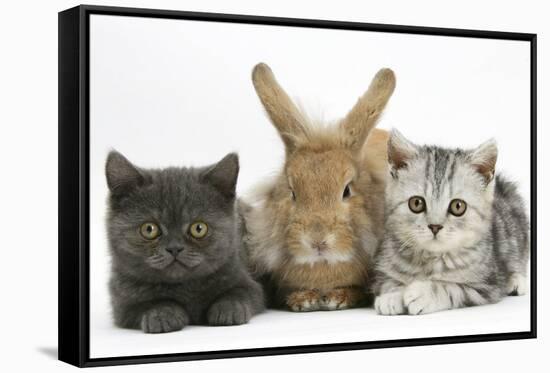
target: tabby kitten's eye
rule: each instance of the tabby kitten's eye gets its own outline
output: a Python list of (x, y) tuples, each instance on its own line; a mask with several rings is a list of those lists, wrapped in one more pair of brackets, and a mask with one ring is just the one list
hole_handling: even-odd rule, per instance
[(343, 199), (346, 199), (350, 197), (351, 195), (350, 185), (348, 183), (345, 188), (343, 192)]
[(189, 229), (189, 233), (196, 239), (200, 239), (205, 237), (208, 231), (208, 226), (206, 223), (202, 222), (196, 222), (191, 225)]
[(411, 211), (415, 213), (420, 213), (425, 211), (426, 210), (426, 206), (424, 198), (419, 196), (414, 196), (409, 199), (409, 200), (408, 204)]
[(291, 197), (294, 202), (296, 199), (296, 195), (294, 191), (292, 189), (291, 192)]
[(142, 224), (140, 228), (140, 233), (142, 237), (148, 240), (153, 240), (161, 235), (161, 231), (158, 225), (154, 223), (147, 222), (147, 223)]
[(456, 199), (452, 200), (449, 206), (449, 212), (453, 215), (458, 217), (462, 216), (465, 212), (467, 208), (467, 206), (466, 202), (460, 199)]

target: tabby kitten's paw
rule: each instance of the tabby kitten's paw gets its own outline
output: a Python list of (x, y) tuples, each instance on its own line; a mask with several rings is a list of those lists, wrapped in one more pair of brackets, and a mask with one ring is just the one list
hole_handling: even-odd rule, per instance
[(286, 303), (290, 310), (297, 312), (311, 311), (315, 311), (320, 309), (320, 305), (321, 295), (318, 290), (300, 290), (292, 293), (286, 298)]
[(247, 323), (252, 316), (252, 310), (249, 304), (240, 300), (232, 300), (224, 299), (216, 302), (209, 308), (207, 315), (207, 320), (209, 325), (218, 326), (224, 326), (239, 325)]
[(381, 315), (398, 315), (406, 313), (403, 296), (403, 291), (394, 291), (392, 292), (384, 293), (377, 297), (376, 297), (374, 306), (377, 313)]
[(189, 323), (189, 319), (183, 308), (173, 305), (164, 305), (149, 309), (143, 314), (141, 320), (141, 329), (146, 333), (166, 333), (180, 330)]
[(510, 295), (525, 295), (527, 291), (527, 282), (526, 277), (520, 274), (516, 273), (509, 278), (507, 286), (507, 294)]
[(439, 286), (429, 281), (414, 281), (405, 289), (403, 297), (404, 303), (408, 310), (408, 314), (413, 315), (425, 314), (439, 311), (451, 308), (450, 300), (437, 296), (435, 292), (434, 286)]

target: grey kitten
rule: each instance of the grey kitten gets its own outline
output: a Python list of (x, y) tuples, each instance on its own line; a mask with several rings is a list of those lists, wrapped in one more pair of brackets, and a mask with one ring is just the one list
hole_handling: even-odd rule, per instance
[(148, 334), (176, 331), (189, 324), (234, 325), (246, 323), (251, 317), (264, 309), (263, 289), (250, 276), (239, 258), (242, 244), (240, 220), (237, 214), (235, 190), (239, 168), (237, 154), (230, 154), (213, 166), (202, 168), (172, 168), (147, 170), (135, 167), (120, 153), (111, 151), (106, 162), (106, 178), (110, 190), (107, 229), (112, 262), (110, 289), (115, 324), (119, 327), (141, 329)]
[(506, 295), (523, 295), (526, 291), (526, 270), (529, 254), (529, 224), (521, 198), (515, 186), (499, 175), (494, 176), (497, 154), (497, 145), (491, 140), (472, 150), (448, 149), (432, 146), (415, 146), (394, 129), (388, 144), (388, 155), (391, 173), (386, 188), (386, 207), (385, 236), (377, 254), (374, 290), (376, 312), (386, 315), (405, 314), (422, 314), (456, 308), (497, 302)]

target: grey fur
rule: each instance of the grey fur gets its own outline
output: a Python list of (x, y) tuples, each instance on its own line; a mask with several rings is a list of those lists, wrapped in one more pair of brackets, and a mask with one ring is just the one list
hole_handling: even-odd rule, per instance
[[(110, 191), (107, 225), (110, 251), (112, 259), (110, 290), (114, 321), (118, 327), (140, 329), (148, 333), (177, 331), (189, 324), (234, 325), (246, 323), (251, 317), (264, 309), (264, 301), (261, 286), (252, 279), (239, 257), (242, 245), (241, 222), (237, 212), (235, 190), (239, 167), (237, 154), (230, 154), (213, 166), (201, 168), (171, 168), (146, 170), (135, 167), (118, 152), (114, 151), (109, 154), (106, 165), (107, 181)], [(161, 227), (162, 235), (154, 241), (147, 241), (138, 232), (144, 222), (154, 222)], [(204, 221), (209, 227), (206, 237), (200, 240), (192, 238), (188, 232), (189, 226), (198, 220)], [(174, 256), (168, 252), (167, 248), (182, 248), (181, 252)]]
[[(529, 254), (529, 224), (524, 205), (515, 185), (499, 175), (493, 178), (497, 152), (496, 144), (490, 141), (473, 150), (449, 149), (433, 146), (415, 146), (394, 130), (388, 144), (391, 171), (386, 191), (385, 236), (376, 256), (376, 278), (373, 289), (376, 296), (375, 307), (379, 314), (421, 314), (456, 308), (497, 302), (507, 295), (520, 295), (526, 293), (526, 271)], [(460, 218), (448, 212), (449, 202), (458, 197), (467, 203), (466, 212)], [(425, 198), (427, 209), (421, 213), (414, 213), (409, 209), (408, 201), (413, 195)], [(444, 226), (435, 236), (427, 224), (438, 224)]]

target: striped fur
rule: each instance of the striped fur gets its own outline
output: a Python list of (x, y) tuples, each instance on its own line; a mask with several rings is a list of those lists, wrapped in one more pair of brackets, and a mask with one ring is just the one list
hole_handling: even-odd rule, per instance
[[(456, 308), (497, 302), (506, 295), (520, 295), (526, 293), (526, 270), (529, 254), (529, 223), (522, 200), (514, 184), (499, 175), (493, 177), (497, 154), (496, 144), (490, 140), (474, 150), (448, 149), (432, 146), (415, 146), (396, 131), (392, 132), (388, 147), (388, 157), (391, 171), (386, 190), (385, 236), (377, 253), (376, 264), (376, 279), (373, 290), (376, 296), (375, 307), (379, 314), (421, 314)], [(468, 204), (463, 216), (454, 216), (449, 211), (449, 203), (458, 197)], [(414, 214), (409, 207), (408, 202), (413, 195), (425, 198), (426, 211)], [(428, 228), (429, 224), (443, 225), (442, 229), (435, 234)]]

